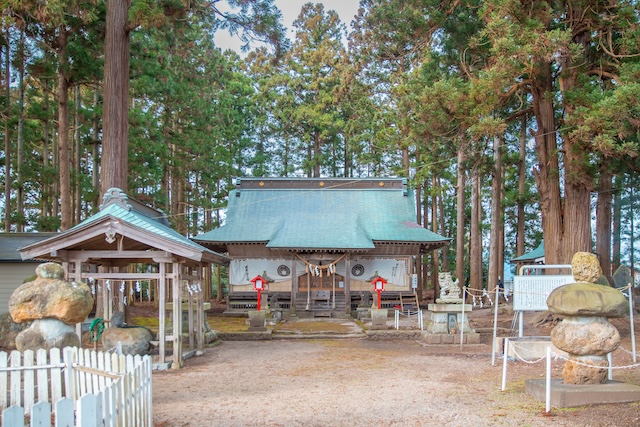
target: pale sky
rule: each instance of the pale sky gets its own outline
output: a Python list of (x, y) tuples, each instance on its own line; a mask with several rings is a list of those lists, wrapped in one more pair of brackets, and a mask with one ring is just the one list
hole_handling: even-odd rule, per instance
[[(341, 20), (346, 26), (349, 31), (350, 24), (358, 10), (359, 0), (323, 0), (319, 1), (297, 0), (274, 0), (275, 5), (281, 10), (283, 17), (283, 24), (289, 30), (287, 35), (289, 39), (293, 41), (294, 34), (292, 30), (292, 23), (298, 16), (303, 5), (308, 2), (317, 3), (323, 3), (325, 10), (333, 10), (337, 12)], [(214, 36), (215, 44), (223, 50), (232, 49), (240, 53), (241, 42), (237, 38), (233, 38), (225, 31), (218, 30)]]

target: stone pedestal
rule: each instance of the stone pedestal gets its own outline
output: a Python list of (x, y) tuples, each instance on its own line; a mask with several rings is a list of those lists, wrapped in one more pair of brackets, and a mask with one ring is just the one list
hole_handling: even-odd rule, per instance
[(262, 311), (251, 310), (248, 311), (249, 319), (249, 331), (266, 331), (266, 311), (260, 310)]
[[(462, 304), (436, 304), (428, 304), (428, 309), (430, 313), (430, 323), (427, 329), (430, 334), (458, 334), (463, 330), (465, 334), (474, 332), (470, 327), (468, 321), (468, 316), (464, 315), (464, 322), (462, 316)], [(472, 312), (472, 305), (464, 305), (464, 313)]]
[(376, 330), (387, 329), (387, 325), (388, 309), (371, 309), (371, 329)]

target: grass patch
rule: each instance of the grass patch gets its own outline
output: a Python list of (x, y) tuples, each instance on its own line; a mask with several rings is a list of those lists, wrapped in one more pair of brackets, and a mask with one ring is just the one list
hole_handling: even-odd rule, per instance
[(326, 332), (341, 333), (346, 334), (351, 332), (352, 330), (349, 325), (333, 322), (312, 321), (306, 322), (299, 321), (295, 322), (282, 322), (277, 325), (275, 331), (286, 332), (315, 333)]
[(210, 316), (206, 319), (211, 329), (222, 333), (245, 332), (248, 330), (248, 326), (246, 322), (248, 318), (242, 317), (234, 317), (214, 316)]

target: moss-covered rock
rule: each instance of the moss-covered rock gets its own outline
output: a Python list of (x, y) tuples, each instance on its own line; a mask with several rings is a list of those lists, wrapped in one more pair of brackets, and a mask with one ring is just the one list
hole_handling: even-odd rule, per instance
[(567, 285), (561, 286), (552, 291), (547, 300), (548, 309), (553, 313), (569, 316), (623, 317), (628, 314), (628, 302), (621, 292), (614, 288), (593, 283), (573, 283)]

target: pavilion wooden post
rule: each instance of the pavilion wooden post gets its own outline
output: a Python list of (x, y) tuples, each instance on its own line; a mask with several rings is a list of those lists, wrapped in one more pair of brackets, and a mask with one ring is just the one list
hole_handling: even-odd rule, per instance
[[(73, 281), (77, 281), (75, 282), (80, 283), (82, 278), (81, 276), (82, 270), (82, 264), (81, 260), (76, 260), (75, 263), (75, 270), (73, 278), (72, 282)], [(80, 322), (76, 324), (76, 334), (78, 335), (80, 342), (80, 348), (82, 348), (82, 322)]]
[(295, 253), (292, 257), (291, 265), (292, 285), (290, 303), (290, 316), (296, 316), (296, 306), (298, 285), (297, 264)]
[(182, 365), (182, 284), (181, 263), (173, 261), (172, 277), (173, 293), (173, 358), (172, 369), (180, 369)]
[(350, 256), (348, 253), (345, 257), (345, 276), (344, 280), (345, 280), (344, 286), (345, 302), (345, 312), (349, 317), (351, 314), (351, 305), (350, 284), (351, 262)]
[[(188, 281), (188, 285), (190, 290), (187, 294), (188, 302), (188, 318), (189, 340), (189, 350), (193, 350), (195, 347), (194, 338), (194, 307), (193, 288), (194, 282), (190, 277)], [(188, 272), (191, 273), (191, 271)]]
[(196, 295), (197, 309), (197, 354), (199, 355), (204, 353), (204, 327), (205, 323), (204, 300), (204, 291), (201, 285), (203, 284), (206, 270), (211, 270), (210, 264), (204, 264), (204, 266), (198, 265), (196, 273), (199, 278)]
[(166, 356), (165, 352), (166, 342), (166, 264), (163, 262), (159, 262), (159, 274), (158, 285), (159, 289), (157, 295), (159, 302), (159, 363), (164, 365)]

